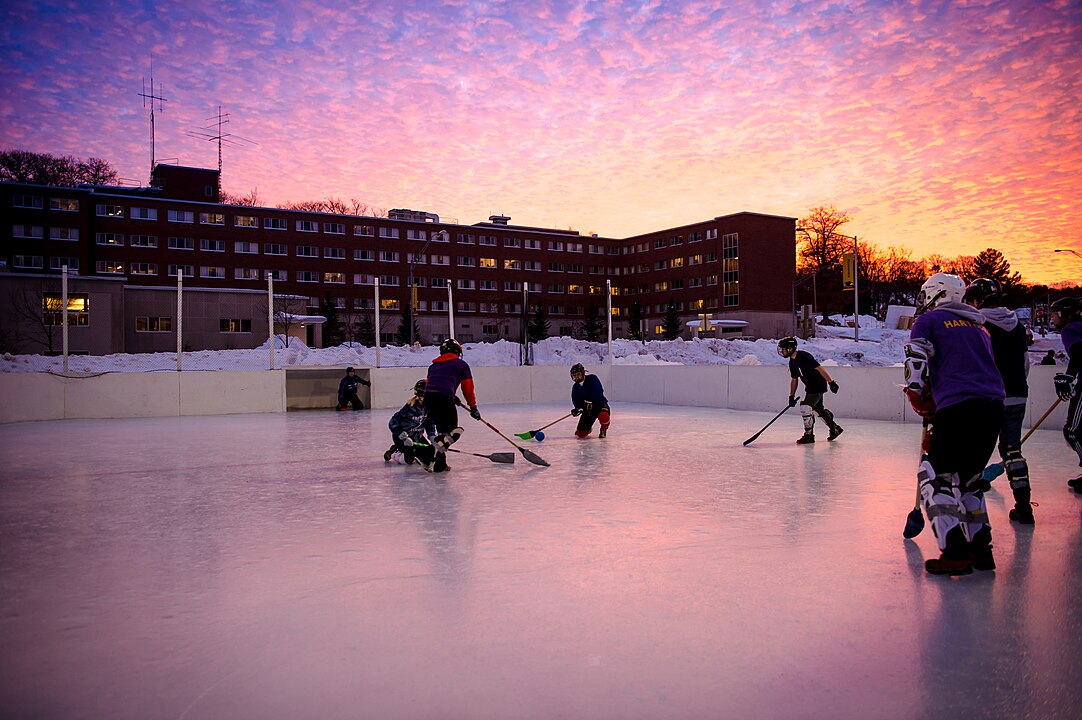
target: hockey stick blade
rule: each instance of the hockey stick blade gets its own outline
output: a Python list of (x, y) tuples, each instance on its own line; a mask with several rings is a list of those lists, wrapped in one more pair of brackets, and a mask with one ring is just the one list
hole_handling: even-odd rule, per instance
[(518, 447), (518, 448), (522, 455), (527, 461), (540, 466), (549, 467), (549, 463), (542, 458), (526, 448)]
[(493, 462), (502, 463), (513, 464), (515, 460), (515, 454), (510, 452), (504, 453), (497, 453), (487, 454), (477, 453), (461, 450), (454, 448), (448, 448), (448, 451), (463, 454), (465, 454), (488, 459)]
[(760, 432), (755, 434), (755, 435), (748, 439), (743, 442), (743, 445), (746, 446), (753, 442), (761, 435), (761, 430)]
[(538, 433), (558, 423), (567, 418), (572, 417), (572, 413), (568, 413), (557, 420), (550, 423), (537, 429), (523, 433), (516, 433), (514, 436), (524, 440), (534, 439)]
[(919, 535), (925, 526), (925, 522), (923, 514), (920, 509), (915, 507), (908, 515), (903, 532), (903, 537), (907, 539), (911, 539)]

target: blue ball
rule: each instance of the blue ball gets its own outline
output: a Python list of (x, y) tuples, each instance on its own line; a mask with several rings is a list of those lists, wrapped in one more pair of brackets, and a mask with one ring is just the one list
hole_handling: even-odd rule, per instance
[(543, 441), (545, 436), (544, 432), (539, 431), (535, 433), (535, 439), (539, 442)]

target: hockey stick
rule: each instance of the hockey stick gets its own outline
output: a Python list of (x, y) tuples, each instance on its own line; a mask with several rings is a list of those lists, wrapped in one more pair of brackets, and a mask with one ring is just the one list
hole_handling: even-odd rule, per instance
[[(1029, 438), (1040, 426), (1043, 422), (1054, 410), (1062, 401), (1058, 396), (1053, 403), (1021, 439), (1020, 445), (1025, 443)], [(982, 471), (982, 479), (987, 482), (991, 482), (1005, 472), (1004, 464), (998, 462), (990, 465)]]
[(538, 433), (567, 418), (572, 417), (572, 413), (568, 413), (568, 414), (536, 430), (529, 431), (524, 433), (519, 433), (515, 434), (515, 437), (526, 440), (534, 438)]
[(503, 453), (482, 454), (460, 450), (453, 448), (448, 448), (448, 451), (485, 458), (497, 463), (506, 463), (513, 464), (515, 459), (515, 454), (511, 452)]
[(742, 443), (745, 447), (754, 441), (772, 424), (793, 406), (788, 405), (781, 411), (758, 432)]
[[(510, 438), (489, 422), (480, 417), (475, 419), (477, 419), (506, 440), (519, 450), (519, 451), (526, 460), (537, 465), (548, 467), (549, 463), (542, 458), (531, 451), (518, 445)], [(465, 404), (456, 395), (455, 400), (458, 405), (465, 408)]]
[[(920, 481), (918, 477), (916, 496), (914, 508), (908, 513), (902, 537), (909, 539), (916, 537), (925, 527), (925, 520), (921, 508)], [(921, 462), (926, 458), (929, 447), (932, 428), (929, 420), (925, 419), (922, 426), (921, 443)]]

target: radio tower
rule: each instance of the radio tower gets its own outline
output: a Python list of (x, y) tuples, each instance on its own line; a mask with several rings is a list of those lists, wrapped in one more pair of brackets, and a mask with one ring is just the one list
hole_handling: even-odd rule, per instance
[(222, 107), (218, 106), (217, 115), (206, 119), (215, 121), (215, 124), (185, 132), (190, 137), (202, 139), (209, 141), (217, 142), (218, 158), (218, 189), (220, 198), (222, 190), (222, 148), (223, 144), (234, 147), (239, 147), (245, 144), (258, 145), (258, 143), (230, 133), (223, 132), (223, 126), (229, 123), (230, 113), (222, 113)]
[(143, 92), (139, 94), (143, 99), (143, 108), (150, 108), (151, 136), (151, 156), (150, 169), (152, 178), (154, 168), (156, 163), (155, 154), (155, 101), (157, 99), (160, 113), (164, 111), (164, 103), (167, 99), (163, 97), (163, 88), (159, 82), (159, 87), (158, 94), (154, 94), (153, 67), (151, 62), (150, 93), (147, 92), (147, 84), (145, 76), (143, 79)]

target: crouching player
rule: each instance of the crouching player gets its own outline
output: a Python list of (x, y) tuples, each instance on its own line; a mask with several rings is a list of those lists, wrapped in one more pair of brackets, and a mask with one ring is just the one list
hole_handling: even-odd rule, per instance
[(929, 574), (963, 575), (977, 570), (993, 570), (992, 538), (984, 497), (987, 486), (981, 474), (995, 447), (1003, 418), (1004, 386), (993, 356), (990, 337), (979, 310), (962, 303), (966, 286), (956, 274), (935, 273), (922, 285), (917, 304), (930, 310), (917, 315), (906, 350), (904, 391), (919, 416), (935, 419), (927, 459), (921, 462), (918, 474), (922, 503), (942, 555), (925, 562)]
[(601, 382), (596, 375), (587, 374), (582, 363), (577, 363), (570, 368), (570, 375), (574, 382), (571, 394), (573, 404), (572, 415), (580, 418), (575, 433), (577, 437), (584, 438), (590, 435), (595, 420), (600, 422), (599, 438), (605, 438), (610, 424), (611, 411)]
[(391, 418), (388, 425), (392, 437), (393, 445), (384, 453), (384, 460), (390, 463), (396, 454), (400, 454), (405, 464), (412, 464), (416, 458), (426, 465), (433, 461), (434, 449), (429, 438), (436, 436), (435, 424), (427, 418), (424, 407), (424, 396), (427, 380), (422, 378), (416, 382), (413, 389), (414, 395)]

